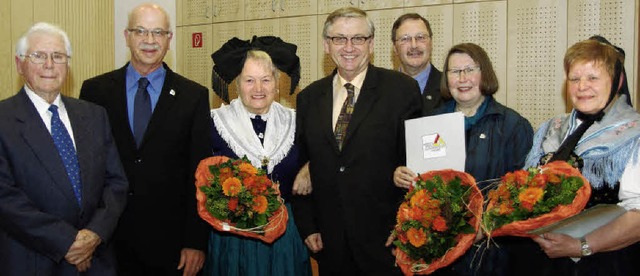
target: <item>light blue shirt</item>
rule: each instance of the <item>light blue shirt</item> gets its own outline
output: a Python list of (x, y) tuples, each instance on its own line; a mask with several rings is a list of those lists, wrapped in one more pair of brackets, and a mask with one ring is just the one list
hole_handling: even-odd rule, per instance
[(420, 88), (420, 92), (423, 93), (425, 93), (424, 92), (432, 66), (430, 62), (427, 67), (424, 70), (414, 77), (414, 78), (418, 83)]
[[(133, 67), (129, 62), (126, 71), (126, 88), (127, 108), (130, 127), (133, 132), (134, 99), (138, 88), (138, 80), (142, 77)], [(146, 76), (149, 81), (149, 85), (147, 86), (147, 90), (150, 96), (152, 112), (153, 113), (163, 87), (164, 82), (166, 75), (166, 69), (161, 65), (159, 68)]]

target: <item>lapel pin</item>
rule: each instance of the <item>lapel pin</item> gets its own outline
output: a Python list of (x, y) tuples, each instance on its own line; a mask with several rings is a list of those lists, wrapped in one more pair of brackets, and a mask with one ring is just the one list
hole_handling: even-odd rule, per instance
[(176, 93), (172, 88), (169, 93), (171, 96), (175, 96)]
[(483, 133), (481, 133), (479, 137), (481, 139), (485, 139), (486, 137), (487, 136)]

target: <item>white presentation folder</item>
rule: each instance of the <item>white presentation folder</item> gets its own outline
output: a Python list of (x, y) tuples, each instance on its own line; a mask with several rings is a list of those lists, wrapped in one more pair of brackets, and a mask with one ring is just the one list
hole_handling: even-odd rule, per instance
[(405, 121), (406, 156), (407, 162), (407, 167), (416, 173), (421, 174), (432, 170), (451, 169), (460, 171), (464, 171), (466, 154), (464, 122), (464, 115), (460, 112), (454, 112), (440, 115), (428, 116)]

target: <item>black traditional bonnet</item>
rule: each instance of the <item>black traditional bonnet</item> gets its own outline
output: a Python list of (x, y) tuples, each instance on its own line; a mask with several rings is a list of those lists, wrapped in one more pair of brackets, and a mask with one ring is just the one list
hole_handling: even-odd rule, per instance
[(297, 45), (285, 42), (278, 37), (272, 36), (264, 36), (260, 37), (254, 36), (251, 40), (244, 40), (234, 37), (228, 41), (218, 50), (211, 55), (214, 64), (212, 72), (212, 87), (215, 93), (225, 102), (229, 103), (229, 94), (228, 85), (241, 73), (246, 57), (248, 50), (261, 50), (269, 54), (275, 66), (281, 71), (290, 76), (291, 80), (290, 94), (293, 94), (300, 80), (300, 58), (296, 55)]

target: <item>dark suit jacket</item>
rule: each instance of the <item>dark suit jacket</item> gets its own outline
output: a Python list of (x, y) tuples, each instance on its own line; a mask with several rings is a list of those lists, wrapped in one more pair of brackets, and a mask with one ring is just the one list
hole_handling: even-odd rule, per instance
[(0, 177), (0, 275), (78, 275), (78, 270), (64, 259), (79, 230), (85, 228), (93, 231), (101, 237), (103, 243), (97, 248), (87, 275), (115, 275), (115, 265), (109, 243), (126, 200), (127, 183), (111, 133), (107, 116), (103, 108), (83, 101), (62, 96), (72, 126), (81, 173), (82, 191), (82, 205), (78, 205), (62, 161), (51, 136), (36, 109), (23, 89), (18, 94), (0, 102)]
[(203, 220), (197, 215), (195, 192), (195, 170), (200, 160), (211, 155), (210, 146), (211, 121), (209, 113), (208, 89), (173, 72), (165, 65), (167, 72), (160, 96), (139, 149), (136, 146), (127, 115), (126, 86), (125, 76), (127, 65), (119, 69), (87, 80), (82, 85), (80, 98), (96, 103), (106, 108), (123, 165), (130, 184), (129, 201), (116, 232), (116, 239), (134, 246), (135, 254), (148, 264), (165, 264), (169, 266), (177, 267), (181, 248), (190, 248), (205, 250), (209, 230)]
[(313, 233), (320, 232), (325, 247), (317, 256), (321, 271), (333, 270), (337, 272), (346, 270), (340, 264), (350, 254), (355, 257), (355, 262), (349, 265), (357, 266), (369, 275), (381, 274), (386, 276), (393, 268), (394, 258), (384, 244), (395, 223), (396, 213), (404, 191), (394, 185), (392, 178), (395, 168), (405, 163), (404, 120), (421, 115), (422, 102), (417, 82), (408, 76), (399, 72), (380, 68), (370, 65), (352, 115), (343, 144), (342, 153), (338, 149), (332, 126), (333, 91), (332, 82), (335, 73), (315, 82), (303, 90), (297, 97), (297, 141), (301, 147), (301, 155), (310, 161), (310, 172), (314, 190), (311, 196), (294, 200), (295, 219), (303, 239)]
[(433, 115), (433, 111), (437, 108), (442, 105), (443, 102), (440, 91), (440, 87), (442, 72), (440, 71), (432, 64), (430, 73), (428, 77), (427, 82), (422, 94), (423, 98), (423, 115)]

